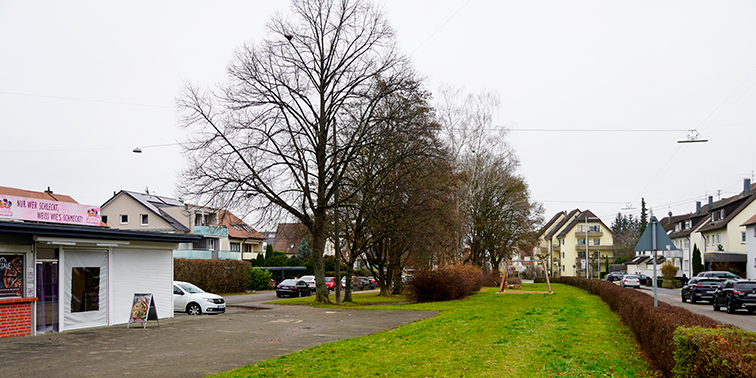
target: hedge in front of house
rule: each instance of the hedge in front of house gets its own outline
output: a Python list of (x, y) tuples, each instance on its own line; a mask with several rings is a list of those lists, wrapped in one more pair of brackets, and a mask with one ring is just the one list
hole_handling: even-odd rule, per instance
[(481, 288), (482, 274), (479, 268), (465, 265), (454, 265), (436, 268), (435, 270), (424, 270), (417, 272), (409, 283), (408, 287), (411, 297), (418, 302), (424, 302), (443, 301), (459, 299), (466, 296), (471, 292), (480, 291)]
[(677, 377), (703, 378), (708, 377), (756, 377), (756, 333), (748, 332), (735, 328), (721, 328), (681, 327), (676, 330), (674, 338), (675, 348), (674, 356), (676, 363), (674, 371)]
[(246, 290), (250, 284), (250, 278), (249, 273), (251, 266), (250, 262), (239, 260), (220, 260), (188, 259), (180, 258), (174, 260), (174, 280), (189, 282), (208, 292), (219, 294), (242, 292)]
[(623, 322), (631, 328), (639, 345), (654, 365), (658, 369), (667, 377), (673, 377), (675, 367), (674, 348), (674, 340), (675, 330), (681, 327), (690, 327), (697, 326), (705, 328), (718, 327), (720, 323), (706, 316), (695, 314), (681, 307), (673, 306), (663, 302), (658, 302), (658, 307), (654, 307), (652, 297), (637, 290), (623, 288), (607, 281), (594, 280), (578, 277), (557, 277), (554, 281), (582, 288), (592, 294), (597, 295), (620, 317)]

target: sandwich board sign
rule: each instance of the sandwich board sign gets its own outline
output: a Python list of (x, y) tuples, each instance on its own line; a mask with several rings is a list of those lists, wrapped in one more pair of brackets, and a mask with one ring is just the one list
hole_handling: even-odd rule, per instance
[(154, 302), (153, 297), (151, 293), (135, 293), (134, 296), (128, 323), (127, 325), (127, 329), (129, 328), (131, 323), (142, 323), (144, 328), (146, 328), (146, 324), (148, 320), (155, 320), (159, 323), (157, 312)]

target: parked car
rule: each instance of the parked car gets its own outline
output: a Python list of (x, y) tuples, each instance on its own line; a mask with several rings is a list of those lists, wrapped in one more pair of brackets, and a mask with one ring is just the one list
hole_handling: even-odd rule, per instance
[(681, 290), (681, 294), (682, 302), (686, 302), (688, 299), (693, 304), (700, 300), (706, 300), (711, 303), (716, 290), (724, 280), (713, 277), (693, 277), (688, 282)]
[(735, 313), (736, 310), (743, 309), (747, 310), (749, 314), (753, 314), (756, 309), (756, 281), (752, 280), (744, 280), (727, 280), (716, 290), (712, 301), (714, 310), (719, 311), (720, 307), (725, 307), (730, 314)]
[(216, 294), (208, 293), (196, 286), (190, 283), (181, 281), (173, 281), (173, 303), (174, 311), (179, 312), (185, 312), (191, 315), (201, 315), (202, 313), (215, 314), (224, 313), (226, 309), (224, 298)]
[(299, 280), (305, 281), (308, 285), (310, 288), (310, 289), (314, 291), (316, 289), (316, 285), (315, 276), (311, 275), (307, 275), (300, 277)]
[(278, 284), (275, 289), (277, 297), (289, 296), (292, 297), (310, 296), (312, 294), (312, 290), (308, 284), (308, 283), (300, 279), (286, 279)]
[(620, 285), (623, 287), (629, 287), (640, 288), (640, 284), (639, 277), (636, 275), (624, 275), (620, 281)]
[(335, 277), (325, 277), (326, 285), (328, 290), (335, 290)]
[(638, 276), (639, 282), (642, 285), (649, 285), (653, 284), (651, 277), (643, 274), (641, 274), (639, 273), (634, 275)]
[(743, 278), (737, 275), (727, 271), (705, 271), (707, 272), (702, 272), (697, 275), (697, 277), (714, 277), (726, 279), (733, 279), (738, 280)]
[(605, 279), (609, 282), (619, 281), (626, 273), (624, 272), (611, 272), (606, 275)]
[[(365, 288), (369, 286), (369, 282), (366, 278), (357, 276), (353, 276), (351, 277), (352, 285), (352, 289), (353, 291), (360, 290), (365, 290)], [(341, 284), (342, 288), (346, 288), (346, 276), (344, 276), (341, 280)]]
[(377, 287), (376, 282), (373, 277), (359, 277), (361, 282), (361, 290), (372, 290), (376, 288)]

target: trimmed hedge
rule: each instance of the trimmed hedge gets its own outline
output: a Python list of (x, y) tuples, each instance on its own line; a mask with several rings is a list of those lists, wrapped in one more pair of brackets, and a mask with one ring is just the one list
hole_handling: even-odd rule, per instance
[(600, 280), (594, 280), (578, 277), (557, 277), (552, 281), (579, 287), (594, 295), (598, 295), (621, 319), (633, 332), (637, 341), (641, 348), (654, 365), (658, 369), (667, 377), (673, 377), (675, 367), (674, 348), (674, 339), (675, 331), (680, 327), (691, 327), (696, 326), (706, 328), (719, 327), (721, 323), (705, 316), (692, 313), (689, 310), (662, 302), (658, 302), (658, 307), (653, 307), (653, 297), (636, 290), (626, 289), (609, 282)]
[(408, 290), (415, 301), (420, 302), (445, 301), (459, 299), (466, 296), (471, 292), (480, 291), (481, 287), (482, 275), (480, 269), (464, 265), (453, 265), (451, 266), (441, 267), (435, 270), (423, 270), (416, 273), (408, 285)]
[(250, 284), (250, 273), (251, 265), (248, 261), (234, 260), (218, 260), (188, 259), (180, 258), (174, 260), (174, 280), (190, 282), (206, 291), (218, 294), (233, 293), (245, 291)]
[(688, 328), (682, 327), (675, 330), (674, 341), (675, 346), (674, 357), (676, 364), (674, 371), (677, 377), (705, 378), (712, 377), (756, 377), (756, 333), (748, 332), (735, 328), (708, 328), (694, 327)]

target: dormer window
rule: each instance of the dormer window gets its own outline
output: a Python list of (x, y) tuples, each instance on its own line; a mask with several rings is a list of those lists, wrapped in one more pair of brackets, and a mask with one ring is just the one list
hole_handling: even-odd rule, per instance
[(692, 220), (687, 220), (685, 221), (685, 225), (684, 229), (688, 229), (692, 228)]

